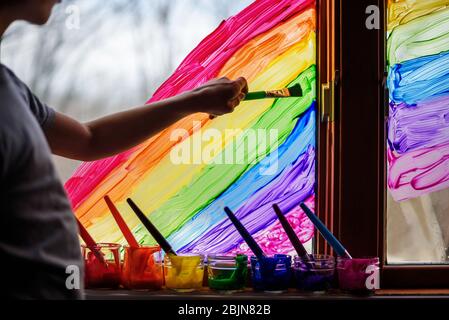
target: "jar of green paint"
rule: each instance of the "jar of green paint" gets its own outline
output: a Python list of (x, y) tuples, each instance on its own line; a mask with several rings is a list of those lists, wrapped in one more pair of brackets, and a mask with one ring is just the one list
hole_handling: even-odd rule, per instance
[(213, 254), (208, 256), (208, 282), (209, 288), (219, 291), (239, 291), (244, 289), (246, 284), (248, 271), (248, 258), (246, 255), (228, 256)]

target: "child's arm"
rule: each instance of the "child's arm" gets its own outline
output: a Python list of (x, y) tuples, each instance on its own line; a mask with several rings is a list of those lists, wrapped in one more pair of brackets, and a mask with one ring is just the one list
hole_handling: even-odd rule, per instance
[(134, 147), (179, 120), (193, 113), (202, 112), (217, 116), (232, 112), (245, 96), (248, 91), (247, 82), (243, 78), (233, 81), (224, 78), (214, 80), (199, 88), (172, 98), (134, 109), (105, 117), (86, 124), (81, 123), (64, 115), (57, 113), (53, 124), (48, 127), (45, 132), (53, 153), (65, 157), (78, 160), (91, 161), (114, 155)]

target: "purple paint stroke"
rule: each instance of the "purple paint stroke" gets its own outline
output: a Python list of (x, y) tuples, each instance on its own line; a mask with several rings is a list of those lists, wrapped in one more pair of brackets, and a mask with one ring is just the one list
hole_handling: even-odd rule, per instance
[(390, 108), (388, 135), (388, 141), (391, 149), (400, 154), (449, 142), (449, 96), (445, 95), (418, 102), (417, 104), (412, 106), (402, 103), (398, 105), (391, 103)]
[[(314, 194), (315, 180), (315, 151), (313, 147), (309, 147), (307, 151), (299, 157), (297, 161), (288, 168), (267, 188), (261, 189), (252, 196), (245, 205), (239, 208), (235, 213), (237, 217), (252, 235), (268, 227), (277, 219), (272, 208), (272, 204), (276, 202), (284, 212), (289, 212), (301, 202), (307, 199)], [(241, 237), (235, 228), (229, 220), (225, 220), (209, 231), (195, 244), (184, 247), (181, 252), (222, 253), (229, 251), (241, 242)]]

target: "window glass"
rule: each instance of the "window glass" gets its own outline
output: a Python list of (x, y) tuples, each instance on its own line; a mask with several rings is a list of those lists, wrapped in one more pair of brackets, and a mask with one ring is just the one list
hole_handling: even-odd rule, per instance
[(447, 0), (428, 0), (424, 1), (404, 0), (388, 0), (388, 30), (387, 34), (388, 86), (390, 95), (387, 148), (388, 170), (387, 248), (388, 263), (448, 263), (449, 222), (449, 9)]
[[(67, 183), (66, 187), (78, 216), (98, 242), (124, 242), (123, 238), (105, 204), (102, 197), (109, 194), (140, 242), (151, 245), (154, 241), (141, 226), (125, 201), (129, 196), (136, 202), (178, 252), (226, 253), (248, 251), (240, 236), (228, 220), (223, 210), (228, 205), (252, 234), (267, 254), (292, 252), (293, 248), (282, 230), (271, 207), (272, 203), (278, 203), (302, 240), (310, 243), (314, 228), (297, 205), (303, 201), (313, 208), (315, 201), (316, 121), (316, 2), (311, 0), (289, 0), (273, 5), (273, 1), (256, 1), (223, 23), (194, 49), (152, 97), (150, 101), (157, 101), (196, 87), (213, 78), (225, 76), (234, 79), (242, 75), (248, 79), (251, 91), (278, 89), (299, 84), (302, 90), (301, 97), (282, 99), (268, 99), (244, 102), (234, 113), (211, 120), (205, 114), (196, 114), (183, 120), (136, 148), (113, 158), (91, 163), (83, 163)], [(193, 18), (190, 14), (185, 14), (178, 19), (166, 21), (177, 25)]]

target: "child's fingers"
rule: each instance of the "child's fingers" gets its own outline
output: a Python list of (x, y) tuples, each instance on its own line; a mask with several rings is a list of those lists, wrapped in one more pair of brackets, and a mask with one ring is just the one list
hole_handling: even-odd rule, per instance
[(243, 77), (239, 77), (236, 81), (240, 88), (240, 92), (244, 92), (242, 93), (247, 94), (249, 90), (247, 80)]

